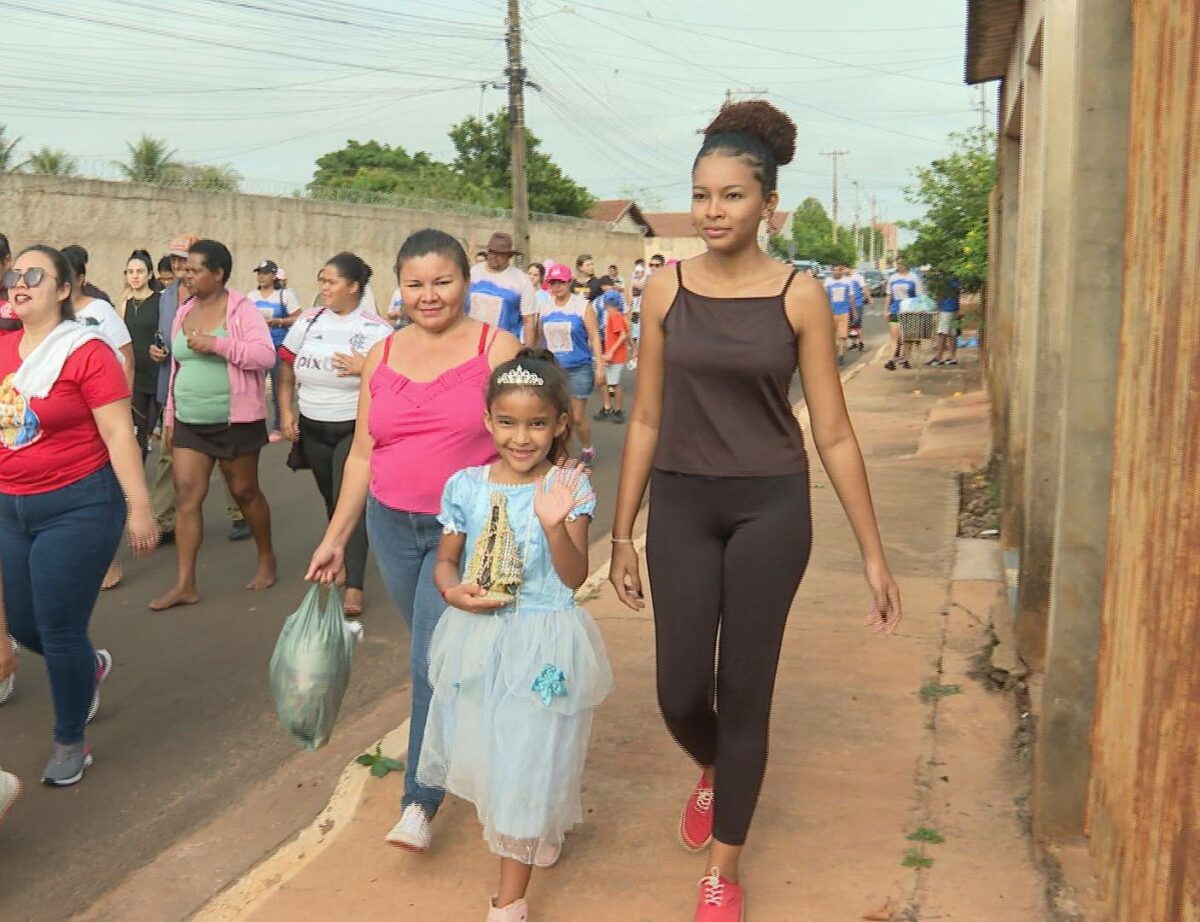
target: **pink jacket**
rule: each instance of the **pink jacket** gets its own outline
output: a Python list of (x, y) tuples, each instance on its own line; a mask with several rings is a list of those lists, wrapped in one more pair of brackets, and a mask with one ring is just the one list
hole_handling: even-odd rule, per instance
[[(266, 418), (265, 373), (276, 365), (277, 356), (266, 322), (259, 311), (243, 293), (229, 288), (226, 324), (228, 335), (215, 339), (214, 352), (226, 360), (230, 386), (230, 423), (255, 422)], [(179, 364), (173, 357), (164, 423), (169, 426), (174, 424), (174, 384)], [(172, 325), (172, 343), (182, 327), (185, 319), (197, 303), (193, 297), (179, 307)]]

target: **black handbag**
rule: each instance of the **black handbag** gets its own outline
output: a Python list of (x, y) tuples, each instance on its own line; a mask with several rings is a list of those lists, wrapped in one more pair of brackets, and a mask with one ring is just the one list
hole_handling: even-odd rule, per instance
[[(290, 449), (285, 462), (288, 468), (293, 471), (310, 470), (310, 465), (304, 451), (302, 437), (298, 437), (291, 445)], [(322, 307), (308, 322), (297, 350), (298, 355), (312, 327), (327, 308)]]

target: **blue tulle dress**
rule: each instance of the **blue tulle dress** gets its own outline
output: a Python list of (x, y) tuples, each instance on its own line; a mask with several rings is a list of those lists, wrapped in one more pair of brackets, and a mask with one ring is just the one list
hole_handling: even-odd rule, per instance
[[(448, 607), (440, 619), (431, 643), (430, 677), (433, 693), (417, 774), (421, 785), (440, 787), (475, 804), (485, 840), (493, 852), (531, 865), (540, 846), (559, 847), (566, 832), (582, 820), (581, 783), (593, 712), (612, 689), (612, 674), (603, 641), (596, 625), (555, 571), (544, 532), (532, 509), (536, 486), (491, 483), (488, 466), (461, 470), (447, 481), (440, 517), (445, 532), (466, 534), (464, 557), (468, 556), (491, 514), (493, 494), (505, 496), (508, 520), (521, 552), (522, 581), (513, 603), (492, 614), (478, 615)], [(593, 515), (595, 502), (590, 483), (583, 478), (571, 516)]]

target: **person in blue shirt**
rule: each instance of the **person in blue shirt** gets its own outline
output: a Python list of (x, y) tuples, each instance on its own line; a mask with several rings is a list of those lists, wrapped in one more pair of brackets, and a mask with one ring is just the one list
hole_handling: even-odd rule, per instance
[(511, 264), (516, 252), (512, 236), (504, 232), (495, 232), (490, 238), (483, 262), (478, 262), (472, 267), (466, 313), (473, 318), (509, 332), (527, 345), (532, 345), (537, 338), (538, 310), (534, 287), (525, 272)]
[(936, 356), (925, 364), (932, 366), (955, 366), (959, 364), (957, 357), (958, 316), (960, 308), (960, 281), (956, 278), (951, 278), (947, 284), (946, 296), (938, 300), (938, 316), (936, 333), (937, 343)]
[(899, 323), (899, 309), (901, 301), (924, 294), (924, 287), (920, 277), (910, 270), (905, 261), (899, 258), (896, 262), (896, 271), (887, 281), (888, 315), (890, 338), (893, 348), (893, 353), (884, 367), (888, 370), (895, 370), (898, 360), (902, 368), (911, 369), (911, 363), (909, 359), (909, 346), (904, 342)]
[(826, 280), (825, 287), (835, 322), (838, 364), (843, 365), (848, 338), (851, 308), (855, 298), (855, 285), (848, 276), (847, 267), (839, 265), (834, 267), (832, 277)]

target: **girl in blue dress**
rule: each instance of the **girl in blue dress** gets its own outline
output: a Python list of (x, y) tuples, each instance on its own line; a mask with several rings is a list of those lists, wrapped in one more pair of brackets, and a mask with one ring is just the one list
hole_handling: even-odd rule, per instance
[(488, 847), (500, 857), (500, 886), (488, 909), (487, 922), (524, 922), (529, 917), (525, 894), (533, 867), (549, 867), (557, 860), (565, 832), (582, 820), (581, 781), (593, 712), (612, 689), (611, 670), (600, 633), (589, 615), (575, 603), (574, 594), (588, 574), (588, 529), (596, 500), (585, 468), (566, 461), (571, 422), (567, 379), (549, 351), (526, 349), (494, 370), (488, 383), (486, 424), (495, 439), (498, 461), (460, 471), (446, 482), (440, 518), (444, 532), (433, 577), (448, 605), (432, 638), (429, 672), (433, 695), (417, 772), (420, 784), (444, 789), (475, 804)]

